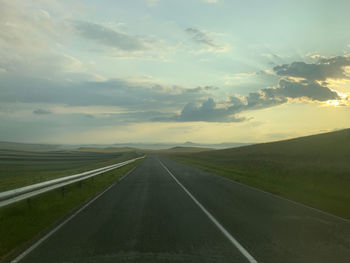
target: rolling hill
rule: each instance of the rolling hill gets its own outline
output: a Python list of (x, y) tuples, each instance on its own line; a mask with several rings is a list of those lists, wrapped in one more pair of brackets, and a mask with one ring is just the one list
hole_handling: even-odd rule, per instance
[(242, 183), (250, 185), (264, 190), (317, 208), (343, 217), (350, 218), (350, 128), (333, 132), (269, 143), (265, 143), (222, 150), (217, 150), (195, 153), (170, 154), (169, 156), (180, 161), (191, 164)]

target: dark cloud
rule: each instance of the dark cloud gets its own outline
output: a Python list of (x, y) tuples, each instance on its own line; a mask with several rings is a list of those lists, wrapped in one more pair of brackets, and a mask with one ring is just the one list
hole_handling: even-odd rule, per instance
[(341, 79), (350, 78), (345, 75), (344, 68), (346, 66), (350, 66), (350, 57), (338, 56), (337, 57), (327, 58), (322, 58), (316, 63), (294, 62), (290, 64), (286, 64), (279, 66), (273, 67), (274, 70), (279, 76), (303, 78), (307, 80), (313, 81), (317, 80), (322, 81), (326, 80), (328, 78)]
[(268, 97), (265, 92), (260, 90), (259, 92), (250, 93), (246, 98), (247, 103), (245, 107), (244, 106), (244, 110), (253, 110), (266, 108), (286, 103), (288, 101), (286, 97)]
[[(69, 106), (113, 106), (123, 108), (126, 113), (121, 113), (112, 117), (116, 120), (118, 115), (121, 120), (130, 121), (148, 121), (157, 117), (168, 118), (173, 115), (175, 111), (181, 108), (189, 102), (199, 103), (213, 91), (216, 87), (199, 87), (191, 89), (179, 86), (166, 86), (153, 83), (134, 83), (118, 79), (114, 79), (98, 82), (94, 81), (84, 82), (55, 82), (50, 80), (31, 77), (21, 77), (8, 75), (4, 75), (1, 80), (0, 91), (0, 103), (14, 103), (18, 102), (25, 103), (56, 104), (61, 104)], [(41, 109), (37, 109), (33, 114), (42, 114), (45, 112)]]
[(213, 86), (206, 86), (202, 87), (200, 86), (196, 88), (190, 88), (185, 90), (186, 93), (200, 93), (210, 91), (218, 90), (220, 88)]
[(334, 91), (330, 90), (327, 86), (323, 86), (313, 81), (301, 81), (297, 82), (297, 81), (286, 80), (282, 79), (279, 83), (279, 88), (269, 88), (261, 90), (265, 93), (266, 97), (271, 99), (276, 98), (289, 98), (293, 99), (300, 98), (306, 98), (313, 101), (320, 101), (335, 100), (340, 99), (339, 95)]
[(234, 116), (235, 111), (233, 107), (217, 108), (215, 102), (211, 97), (205, 101), (201, 105), (197, 106), (195, 103), (190, 103), (186, 104), (182, 111), (180, 115), (172, 117), (172, 120), (179, 121), (187, 122), (192, 121), (196, 121), (219, 122), (239, 122), (244, 120), (244, 118), (238, 118)]
[(119, 79), (111, 79), (106, 81), (70, 82), (58, 83), (50, 80), (28, 77), (22, 77), (7, 75), (1, 78), (2, 84), (0, 88), (1, 95), (0, 102), (13, 102), (36, 103), (48, 103), (63, 104), (71, 106), (89, 106), (96, 105), (125, 107), (135, 110), (163, 109), (168, 110), (173, 110), (184, 105), (189, 101), (199, 102), (205, 94), (210, 93), (210, 90), (203, 88), (192, 90), (179, 86), (165, 86), (154, 83), (134, 83)]
[(249, 95), (241, 99), (241, 98), (235, 96), (231, 96), (227, 106), (218, 108), (214, 100), (210, 98), (198, 106), (198, 105), (194, 103), (187, 103), (181, 112), (181, 114), (172, 117), (167, 121), (194, 121), (221, 122), (239, 122), (246, 121), (246, 118), (237, 116), (237, 114), (250, 110), (254, 110), (271, 107), (282, 104), (287, 102), (287, 98), (281, 97), (273, 97), (267, 98), (263, 92), (259, 90), (259, 92), (250, 93)]
[(37, 109), (33, 111), (33, 114), (40, 115), (45, 115), (53, 113), (52, 112), (48, 110), (42, 109)]
[(198, 43), (206, 45), (212, 47), (217, 47), (217, 45), (215, 42), (209, 35), (202, 31), (198, 29), (194, 28), (187, 28), (186, 31), (189, 35), (191, 35), (192, 40)]
[(212, 50), (213, 51), (224, 51), (226, 46), (220, 43), (219, 43), (215, 40), (207, 33), (201, 30), (194, 28), (188, 28), (184, 31), (190, 35), (192, 41), (208, 48), (208, 51)]
[(76, 30), (79, 35), (87, 39), (95, 41), (101, 44), (122, 50), (131, 52), (134, 51), (140, 51), (149, 49), (150, 45), (154, 40), (144, 36), (134, 36), (119, 32), (98, 24), (88, 22), (80, 21), (71, 21), (72, 24)]
[[(344, 67), (350, 64), (350, 59), (347, 57), (333, 57), (335, 58), (321, 59), (318, 64), (307, 64), (303, 62), (295, 62), (291, 64), (275, 67), (274, 69), (278, 75), (283, 76), (276, 87), (268, 88), (263, 88), (256, 92), (249, 93), (248, 96), (241, 98), (234, 96), (230, 97), (229, 105), (223, 108), (216, 107), (215, 101), (211, 98), (205, 101), (198, 106), (196, 103), (189, 103), (182, 109), (181, 114), (171, 117), (170, 120), (181, 121), (235, 122), (246, 120), (236, 115), (244, 111), (261, 109), (280, 105), (286, 103), (291, 99), (302, 99), (310, 101), (316, 101), (321, 102), (331, 100), (340, 100), (338, 93), (328, 88), (326, 82), (320, 83), (315, 80), (321, 81), (330, 78), (348, 78), (344, 72)], [(304, 78), (301, 80), (293, 80), (286, 77), (295, 77)]]

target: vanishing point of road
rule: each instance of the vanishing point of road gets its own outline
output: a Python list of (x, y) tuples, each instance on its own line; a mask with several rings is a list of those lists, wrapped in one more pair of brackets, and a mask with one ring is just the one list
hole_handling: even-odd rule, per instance
[(125, 177), (83, 208), (66, 222), (55, 229), (40, 244), (36, 244), (19, 257), (19, 262), (49, 263), (68, 262), (194, 262), (302, 263), (323, 262), (350, 263), (350, 222), (232, 181), (176, 162), (162, 157), (150, 156)]

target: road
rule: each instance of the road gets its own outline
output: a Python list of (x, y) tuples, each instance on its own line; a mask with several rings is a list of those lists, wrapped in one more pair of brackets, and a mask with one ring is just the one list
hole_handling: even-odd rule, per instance
[(173, 161), (162, 157), (150, 156), (126, 177), (103, 194), (70, 220), (22, 259), (20, 262), (130, 262), (258, 262), (295, 263), (350, 262), (350, 222), (275, 196)]

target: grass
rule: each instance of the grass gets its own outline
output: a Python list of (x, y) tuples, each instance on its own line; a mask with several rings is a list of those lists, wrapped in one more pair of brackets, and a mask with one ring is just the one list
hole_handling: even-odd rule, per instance
[(143, 160), (139, 160), (135, 162), (114, 170), (105, 173), (86, 180), (81, 183), (75, 183), (64, 187), (64, 190), (58, 189), (48, 192), (30, 199), (30, 203), (26, 200), (4, 207), (0, 209), (0, 260), (20, 246), (37, 236), (56, 222), (61, 219), (76, 208), (104, 189), (141, 162)]
[(168, 156), (184, 163), (189, 164), (245, 184), (253, 186), (264, 190), (345, 218), (350, 219), (350, 129), (278, 142), (267, 143), (223, 150), (210, 151), (198, 153), (167, 154)]
[(0, 149), (0, 192), (52, 179), (86, 171), (120, 162), (140, 156), (140, 153), (132, 152), (96, 152), (66, 151), (25, 151)]

